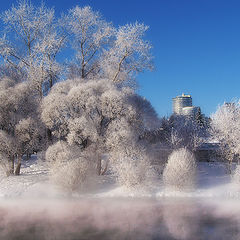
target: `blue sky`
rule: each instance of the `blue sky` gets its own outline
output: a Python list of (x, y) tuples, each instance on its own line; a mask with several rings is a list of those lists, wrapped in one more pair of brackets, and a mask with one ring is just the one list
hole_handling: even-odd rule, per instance
[[(89, 5), (95, 10), (99, 11), (108, 21), (112, 21), (114, 25), (121, 25), (135, 21), (142, 22), (150, 26), (145, 39), (150, 40), (153, 46), (153, 51), (155, 66), (154, 72), (146, 72), (138, 76), (138, 80), (140, 85), (139, 93), (149, 99), (152, 104), (160, 116), (168, 116), (172, 113), (171, 98), (182, 93), (191, 94), (193, 98), (193, 104), (201, 107), (203, 113), (209, 115), (216, 110), (217, 106), (225, 101), (229, 101), (240, 97), (240, 1), (236, 0), (149, 0), (142, 1), (138, 0), (123, 0), (119, 1), (113, 0), (46, 0), (47, 7), (55, 7), (57, 13), (63, 12), (76, 5), (82, 6)], [(1, 3), (0, 10), (2, 11), (8, 9), (16, 1), (8, 0)], [(32, 0), (32, 3), (39, 3), (42, 1)]]

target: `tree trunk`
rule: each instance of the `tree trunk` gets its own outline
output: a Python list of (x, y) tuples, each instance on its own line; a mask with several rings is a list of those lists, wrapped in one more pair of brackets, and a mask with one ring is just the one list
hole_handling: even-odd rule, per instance
[(31, 154), (29, 153), (26, 154), (26, 158), (28, 161), (31, 157)]
[(46, 130), (47, 134), (47, 141), (51, 143), (52, 143), (52, 133), (50, 129), (48, 129)]
[(15, 162), (15, 160), (13, 156), (11, 160), (10, 174), (14, 174)]
[(12, 158), (9, 162), (9, 168), (6, 172), (6, 175), (7, 177), (14, 174), (14, 157), (12, 157)]
[(108, 168), (108, 161), (107, 161), (104, 169), (103, 170), (102, 172), (101, 170), (101, 175), (104, 175), (106, 172)]
[(101, 159), (98, 155), (97, 162), (97, 174), (100, 175), (101, 175), (101, 167), (102, 169), (101, 163)]
[(101, 155), (98, 155), (97, 160), (97, 173), (100, 177), (100, 175), (104, 175), (106, 172), (108, 168), (108, 162), (107, 160), (105, 167), (104, 165), (104, 169), (101, 168), (103, 168), (102, 163)]
[(232, 159), (228, 161), (227, 166), (227, 174), (232, 174), (232, 164), (233, 160)]
[(21, 159), (23, 158), (18, 156), (17, 159), (18, 159), (17, 164), (15, 171), (15, 175), (20, 175), (21, 163)]

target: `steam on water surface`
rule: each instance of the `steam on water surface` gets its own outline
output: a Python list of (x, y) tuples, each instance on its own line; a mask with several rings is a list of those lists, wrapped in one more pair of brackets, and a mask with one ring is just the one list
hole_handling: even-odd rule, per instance
[(0, 202), (0, 240), (63, 240), (100, 239), (109, 240), (136, 239), (171, 240), (176, 239), (193, 240), (206, 240), (204, 239), (219, 240), (224, 239), (233, 240), (240, 239), (240, 207), (236, 204), (221, 205), (204, 204), (188, 199), (173, 200), (139, 199), (91, 199), (84, 198), (76, 200), (63, 200), (31, 201), (23, 200), (13, 201), (9, 200)]

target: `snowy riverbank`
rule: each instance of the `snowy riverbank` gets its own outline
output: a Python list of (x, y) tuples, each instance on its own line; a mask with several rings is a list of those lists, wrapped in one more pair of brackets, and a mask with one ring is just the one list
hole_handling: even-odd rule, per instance
[[(189, 192), (167, 191), (163, 186), (160, 178), (156, 180), (154, 184), (148, 188), (131, 190), (125, 188), (117, 185), (114, 180), (114, 176), (108, 175), (99, 177), (99, 182), (91, 191), (83, 193), (73, 194), (73, 197), (91, 197), (95, 198), (134, 197), (151, 197), (155, 198), (170, 197), (204, 198), (213, 198), (236, 199), (240, 198), (240, 188), (237, 186), (231, 183), (231, 176), (226, 173), (226, 166), (222, 163), (215, 162), (209, 163), (198, 163), (197, 179), (196, 190)], [(33, 159), (24, 162), (22, 168), (22, 172), (20, 176), (14, 176), (6, 177), (2, 174), (0, 178), (0, 198), (14, 198), (18, 197), (25, 198), (53, 198), (64, 197), (67, 195), (63, 192), (49, 180), (47, 164), (42, 161), (37, 161), (36, 157), (31, 158)]]

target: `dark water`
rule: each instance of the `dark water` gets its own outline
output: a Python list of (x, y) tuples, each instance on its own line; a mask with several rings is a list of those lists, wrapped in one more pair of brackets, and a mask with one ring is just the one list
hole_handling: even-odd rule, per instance
[(164, 200), (134, 199), (123, 200), (119, 199), (79, 199), (77, 200), (25, 201), (21, 200), (17, 201), (5, 201), (0, 203), (0, 240), (67, 240), (94, 239), (115, 240), (134, 239), (171, 240), (175, 239), (198, 240), (208, 239), (215, 240), (236, 240), (240, 239), (240, 208), (237, 208), (238, 204), (232, 205), (233, 204), (224, 205), (204, 204), (200, 201), (192, 201), (188, 199), (183, 199), (171, 201), (167, 199)]

